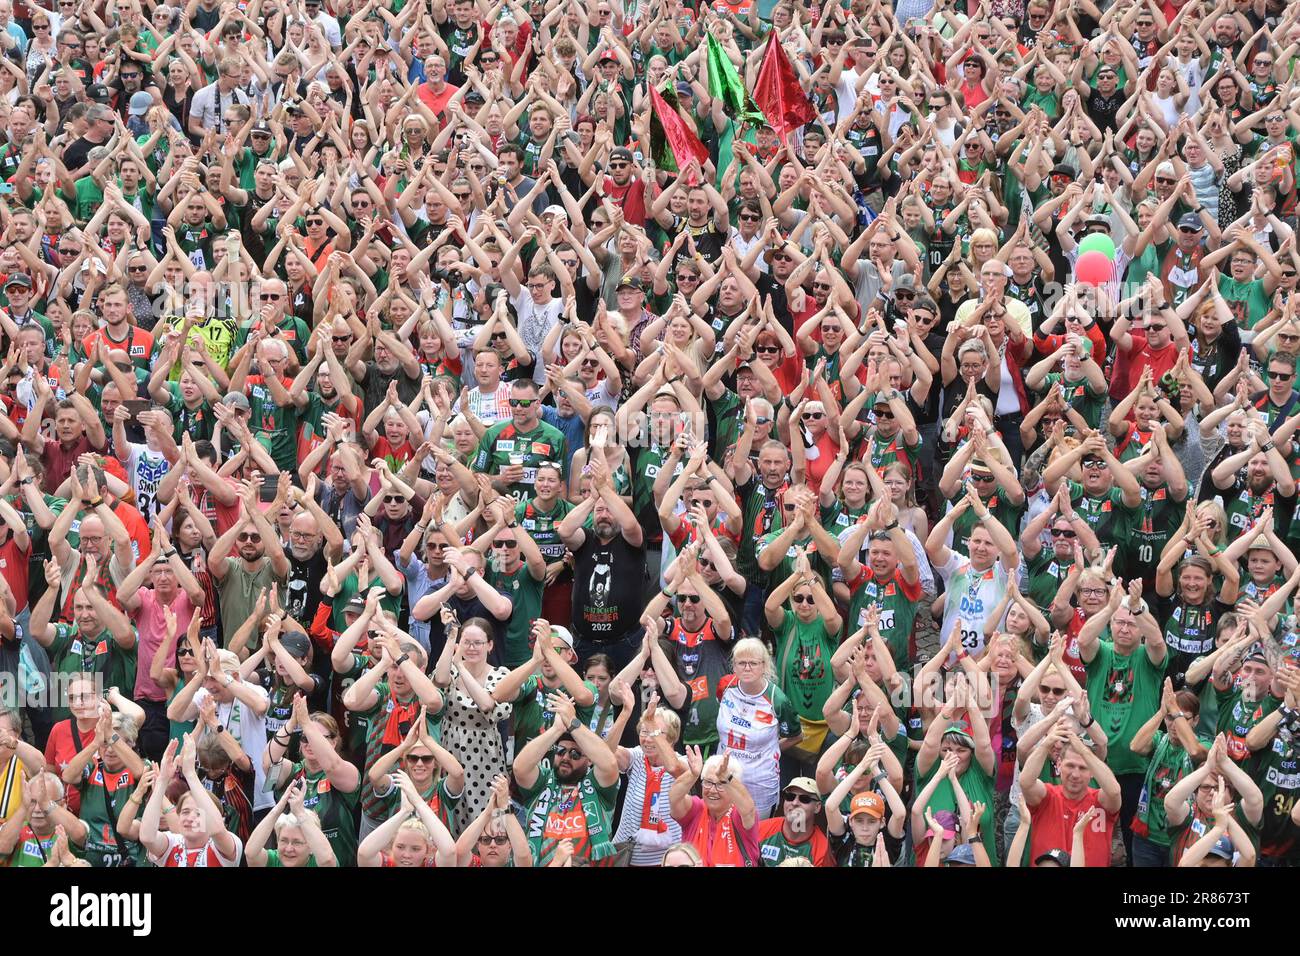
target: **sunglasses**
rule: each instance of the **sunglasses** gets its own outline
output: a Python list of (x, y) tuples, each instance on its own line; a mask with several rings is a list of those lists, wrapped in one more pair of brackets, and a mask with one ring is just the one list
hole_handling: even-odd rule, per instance
[(878, 419), (894, 419), (895, 417), (892, 411), (886, 408), (876, 409), (874, 413)]
[(789, 802), (796, 802), (800, 804), (809, 805), (819, 802), (817, 798), (803, 792), (797, 791), (787, 791), (782, 793), (782, 800)]
[(332, 342), (340, 344), (346, 344), (352, 340), (352, 334), (346, 335), (332, 335), (331, 338)]
[(782, 351), (780, 346), (771, 345), (773, 346), (757, 346), (755, 350), (757, 353), (764, 354), (778, 354)]
[(505, 846), (509, 844), (510, 839), (508, 835), (497, 835), (495, 836), (484, 834), (479, 839), (480, 844), (487, 845)]
[(1077, 536), (1075, 531), (1072, 529), (1057, 529), (1054, 528), (1049, 531), (1053, 538), (1060, 538), (1073, 539)]
[(412, 764), (433, 765), (436, 760), (435, 756), (432, 754), (423, 755), (409, 754), (406, 757), (407, 762)]
[(1161, 177), (1157, 176), (1155, 179), (1156, 183), (1172, 185), (1177, 181), (1175, 179), (1167, 177)]
[(1147, 332), (1160, 332), (1166, 330), (1167, 326), (1162, 324), (1158, 325), (1147, 325)]
[(1083, 468), (1088, 469), (1101, 469), (1105, 468), (1105, 463), (1100, 459), (1094, 459), (1085, 460), (1081, 463)]
[(509, 406), (513, 408), (529, 408), (538, 400), (533, 398), (525, 399), (509, 398)]
[(128, 273), (143, 273), (148, 271), (148, 266), (128, 266)]
[(195, 655), (193, 649), (186, 647), (177, 648), (176, 655), (178, 658), (183, 657), (194, 657)]
[(1294, 371), (1286, 372), (1282, 372), (1270, 370), (1268, 373), (1268, 378), (1275, 380), (1286, 380), (1294, 377), (1295, 373)]
[(815, 603), (814, 599), (812, 595), (801, 595), (797, 594), (792, 596), (793, 603), (801, 605), (806, 604), (810, 605)]
[(575, 747), (568, 748), (560, 746), (553, 749), (552, 754), (557, 758), (561, 758), (567, 755), (571, 759), (581, 759), (585, 756), (580, 749)]
[(407, 499), (403, 496), (399, 495), (386, 495), (383, 499), (383, 504), (401, 503), (405, 503)]
[(306, 225), (311, 226), (315, 226), (324, 225), (324, 218), (310, 218), (306, 220)]
[(507, 334), (504, 332), (497, 333), (493, 333), (491, 337), (491, 341), (503, 341), (507, 339)]
[(615, 169), (626, 168), (630, 166), (630, 163), (626, 161), (614, 161), (609, 164), (609, 169)]
[(246, 541), (256, 543), (262, 541), (260, 533), (251, 533), (245, 532), (239, 534), (237, 538), (238, 541), (242, 542)]
[(805, 412), (802, 416), (803, 419), (808, 420), (820, 420), (825, 417), (825, 412)]
[(757, 215), (749, 215), (743, 214), (738, 217), (740, 221), (758, 222), (761, 221), (761, 217)]
[(678, 597), (680, 602), (691, 604), (697, 604), (701, 602), (701, 597), (697, 594), (679, 594)]
[(260, 294), (260, 300), (264, 302), (279, 301), (285, 297), (281, 294), (265, 293)]
[(1284, 270), (1281, 274), (1283, 278), (1295, 278), (1299, 273), (1295, 271), (1286, 271)]
[(493, 547), (500, 549), (512, 549), (518, 547), (518, 542), (512, 539), (508, 540), (498, 539), (493, 541)]
[(971, 478), (972, 481), (983, 483), (987, 482), (991, 482), (995, 480), (995, 476), (990, 473), (972, 473)]

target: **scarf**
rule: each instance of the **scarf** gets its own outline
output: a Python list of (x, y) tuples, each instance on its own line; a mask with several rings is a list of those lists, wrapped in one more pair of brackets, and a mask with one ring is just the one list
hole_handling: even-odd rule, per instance
[(397, 699), (395, 695), (390, 695), (390, 702), (382, 735), (381, 743), (384, 748), (395, 747), (401, 744), (413, 721), (418, 716), (419, 708), (419, 699), (413, 698), (409, 703), (403, 703)]

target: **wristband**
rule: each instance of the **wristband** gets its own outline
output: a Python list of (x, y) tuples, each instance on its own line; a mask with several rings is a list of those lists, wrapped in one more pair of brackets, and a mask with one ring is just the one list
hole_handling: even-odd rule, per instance
[(899, 528), (899, 523), (896, 519), (884, 527), (882, 530), (886, 533), (890, 532)]
[(172, 548), (164, 552), (160, 555), (165, 559), (169, 559), (172, 557), (176, 556), (178, 552), (175, 548)]
[(1085, 729), (1091, 727), (1096, 723), (1095, 718), (1090, 713), (1090, 720), (1086, 723), (1081, 723), (1080, 726)]
[(410, 659), (409, 653), (404, 653), (395, 660), (394, 665), (399, 667)]
[(1261, 450), (1267, 452), (1272, 450), (1276, 447), (1274, 442), (1271, 438), (1269, 441), (1265, 443), (1260, 446)]
[(91, 509), (96, 508), (103, 503), (103, 496), (99, 496), (87, 503)]

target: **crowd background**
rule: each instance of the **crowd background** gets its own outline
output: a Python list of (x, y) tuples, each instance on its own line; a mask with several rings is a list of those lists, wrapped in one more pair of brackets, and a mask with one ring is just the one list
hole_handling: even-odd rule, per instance
[(1297, 635), (1300, 322), (1295, 303), (1300, 5), (1271, 0), (850, 0), (849, 4), (659, 0), (192, 0), (184, 7), (133, 0), (0, 0), (0, 750), (0, 858), (10, 866), (1290, 866), (1297, 860)]

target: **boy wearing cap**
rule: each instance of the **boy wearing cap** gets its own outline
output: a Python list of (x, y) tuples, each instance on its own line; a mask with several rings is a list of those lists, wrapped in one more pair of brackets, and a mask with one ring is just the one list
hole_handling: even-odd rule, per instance
[(787, 859), (798, 857), (809, 860), (817, 867), (835, 867), (836, 863), (826, 833), (817, 822), (817, 816), (823, 807), (815, 780), (807, 777), (796, 777), (781, 792), (782, 815), (763, 820), (758, 823), (759, 855), (762, 866), (781, 866)]

